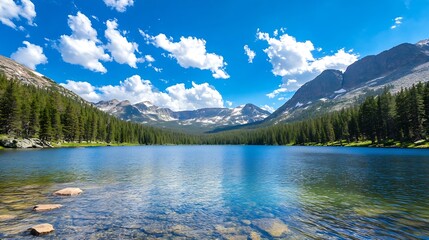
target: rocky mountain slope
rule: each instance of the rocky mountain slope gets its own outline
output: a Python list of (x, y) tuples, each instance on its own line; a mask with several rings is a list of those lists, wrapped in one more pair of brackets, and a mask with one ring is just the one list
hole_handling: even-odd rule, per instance
[(409, 87), (416, 83), (429, 81), (429, 40), (425, 40), (415, 44), (404, 43), (376, 55), (367, 56), (357, 61), (348, 67), (344, 73), (336, 70), (326, 70), (313, 80), (306, 83), (294, 94), (294, 96), (267, 118), (264, 123), (275, 123), (285, 121), (291, 121), (303, 119), (327, 112), (338, 110), (354, 105), (358, 103), (367, 96), (378, 94), (386, 88), (393, 93), (400, 91), (400, 89)]
[(0, 55), (0, 73), (5, 74), (7, 78), (15, 79), (19, 80), (22, 84), (37, 86), (35, 87), (46, 89), (52, 89), (59, 92), (64, 95), (72, 98), (81, 102), (86, 102), (73, 92), (59, 85), (55, 82), (39, 73), (24, 66), (18, 63), (13, 60), (6, 57)]
[(171, 109), (159, 107), (154, 105), (149, 102), (144, 102), (132, 104), (128, 101), (120, 101), (116, 100), (102, 101), (95, 104), (99, 109), (125, 120), (149, 124), (155, 126), (176, 129), (181, 129), (188, 132), (204, 132), (222, 126), (233, 126), (251, 123), (263, 120), (270, 115), (270, 113), (252, 104), (248, 104), (234, 108), (206, 108), (188, 111), (172, 111)]

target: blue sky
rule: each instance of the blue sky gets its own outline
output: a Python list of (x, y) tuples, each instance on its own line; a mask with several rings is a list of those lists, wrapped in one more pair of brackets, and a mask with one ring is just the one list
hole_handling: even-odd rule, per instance
[(326, 68), (334, 68), (343, 70), (354, 61), (369, 54), (374, 54), (404, 42), (414, 43), (420, 40), (429, 38), (429, 0), (351, 1), (290, 1), (274, 0), (270, 1), (212, 0), (207, 1), (185, 0), (178, 1), (164, 0), (77, 0), (73, 1), (53, 0), (0, 0), (0, 54), (14, 59), (53, 79), (91, 101), (107, 100), (113, 98), (135, 102), (146, 101), (177, 110), (192, 109), (204, 107), (232, 107), (247, 103), (253, 103), (272, 110), (281, 106), (299, 86), (313, 78)]

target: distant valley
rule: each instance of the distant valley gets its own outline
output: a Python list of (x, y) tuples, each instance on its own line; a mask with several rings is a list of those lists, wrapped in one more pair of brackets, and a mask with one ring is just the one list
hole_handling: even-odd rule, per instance
[(214, 129), (218, 127), (233, 126), (241, 125), (261, 121), (268, 117), (270, 113), (252, 104), (248, 104), (232, 108), (207, 108), (185, 111), (174, 111), (168, 108), (164, 108), (156, 106), (149, 102), (144, 102), (132, 104), (128, 101), (119, 101), (115, 99), (108, 101), (100, 101), (94, 105), (101, 110), (124, 120), (137, 122), (154, 126), (196, 133), (206, 132)]

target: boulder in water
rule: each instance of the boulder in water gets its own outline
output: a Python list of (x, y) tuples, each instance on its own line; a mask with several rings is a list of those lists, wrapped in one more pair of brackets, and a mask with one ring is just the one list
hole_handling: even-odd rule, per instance
[(267, 233), (272, 237), (280, 237), (284, 234), (288, 232), (289, 232), (288, 226), (280, 220), (279, 219), (271, 218), (263, 218), (265, 219), (260, 219), (252, 221), (253, 224), (261, 230)]
[(66, 188), (59, 190), (55, 192), (54, 191), (54, 195), (61, 196), (75, 196), (81, 194), (83, 191), (79, 188)]
[(33, 211), (39, 212), (43, 211), (47, 211), (57, 209), (62, 207), (62, 205), (60, 204), (40, 204), (38, 205), (37, 205), (33, 207)]
[(31, 234), (37, 236), (50, 233), (50, 232), (54, 231), (53, 225), (46, 223), (43, 224), (35, 225), (29, 229)]

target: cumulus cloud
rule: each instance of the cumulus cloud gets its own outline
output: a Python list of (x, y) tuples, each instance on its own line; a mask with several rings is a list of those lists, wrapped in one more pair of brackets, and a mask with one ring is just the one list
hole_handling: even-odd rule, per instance
[(87, 82), (75, 81), (71, 80), (67, 80), (67, 84), (61, 83), (60, 84), (60, 85), (72, 91), (80, 96), (84, 99), (91, 102), (97, 102), (101, 99), (98, 93), (96, 93), (96, 88), (89, 83)]
[(89, 70), (103, 73), (108, 72), (100, 61), (109, 61), (111, 60), (109, 55), (105, 53), (104, 49), (100, 41), (97, 37), (97, 31), (93, 28), (90, 19), (79, 11), (76, 16), (70, 15), (68, 17), (68, 25), (72, 31), (72, 35), (62, 35), (60, 38), (59, 50), (64, 61), (68, 63), (80, 65)]
[(394, 23), (391, 27), (391, 29), (395, 29), (401, 25), (402, 23), (403, 17), (395, 17), (397, 18), (393, 19)]
[(152, 44), (157, 47), (161, 48), (168, 52), (169, 52), (169, 57), (176, 59), (179, 65), (185, 68), (191, 67), (196, 68), (203, 70), (211, 70), (213, 78), (217, 78), (227, 79), (230, 77), (225, 70), (225, 66), (227, 65), (222, 56), (212, 53), (207, 53), (206, 48), (206, 42), (204, 39), (200, 39), (193, 37), (181, 37), (179, 42), (173, 42), (173, 38), (169, 38), (164, 34), (160, 34), (156, 36), (151, 36), (147, 34), (140, 30), (140, 33), (144, 36), (148, 43)]
[(260, 108), (271, 113), (272, 113), (276, 110), (274, 108), (268, 105), (265, 105)]
[(150, 55), (145, 55), (145, 60), (148, 62), (153, 62), (156, 60)]
[(281, 28), (282, 35), (272, 37), (267, 33), (261, 32), (258, 28), (257, 35), (258, 40), (267, 41), (268, 47), (263, 51), (268, 55), (268, 60), (272, 65), (272, 73), (276, 76), (282, 77), (282, 84), (278, 87), (280, 88), (266, 95), (271, 98), (273, 98), (279, 94), (284, 92), (295, 91), (306, 82), (313, 79), (324, 70), (329, 69), (335, 69), (343, 71), (351, 64), (357, 60), (359, 56), (353, 53), (352, 50), (346, 52), (345, 49), (339, 49), (335, 54), (317, 58), (313, 56), (313, 52), (318, 50), (316, 49), (311, 41), (300, 42), (296, 40), (296, 38), (287, 34)]
[(11, 56), (12, 59), (24, 65), (33, 70), (35, 70), (37, 65), (41, 64), (45, 64), (48, 62), (46, 57), (43, 52), (43, 48), (37, 45), (31, 44), (31, 43), (27, 41), (23, 41), (24, 46), (26, 47), (19, 47), (16, 52), (14, 52)]
[(233, 102), (229, 101), (225, 101), (226, 105), (229, 107), (231, 107), (233, 104)]
[(284, 87), (278, 86), (281, 87), (277, 89), (270, 93), (266, 94), (267, 97), (271, 98), (275, 98), (278, 94), (283, 93), (288, 91), (288, 89)]
[(248, 45), (245, 45), (244, 48), (245, 53), (248, 57), (248, 61), (249, 63), (253, 63), (253, 59), (255, 58), (256, 54), (256, 53), (249, 48)]
[(133, 6), (134, 2), (134, 0), (104, 0), (104, 3), (108, 6), (112, 8), (117, 10), (119, 12), (125, 12), (127, 7), (129, 6)]
[[(10, 27), (17, 29), (17, 27), (13, 20), (26, 19), (28, 24), (34, 26), (33, 20), (36, 16), (35, 5), (29, 0), (13, 1), (15, 0), (0, 0), (0, 22)], [(22, 25), (19, 29), (23, 29)]]
[(112, 56), (115, 61), (121, 64), (128, 64), (130, 67), (137, 68), (136, 63), (144, 61), (144, 59), (136, 58), (135, 52), (138, 52), (138, 44), (134, 42), (130, 42), (123, 36), (121, 34), (119, 30), (117, 30), (118, 25), (117, 20), (111, 20), (113, 21), (108, 20), (106, 24), (107, 28), (105, 31), (105, 36), (108, 41), (106, 48), (110, 51)]
[(191, 110), (210, 107), (223, 107), (224, 103), (222, 96), (216, 89), (207, 83), (197, 84), (192, 81), (192, 87), (186, 89), (185, 84), (181, 83), (170, 86), (163, 91), (157, 90), (150, 80), (144, 80), (138, 75), (134, 75), (120, 82), (119, 85), (111, 85), (96, 87), (87, 82), (83, 82), (67, 81), (67, 83), (61, 85), (75, 92), (85, 99), (89, 101), (109, 100), (113, 99), (124, 100), (128, 100), (133, 103), (136, 103), (144, 101), (149, 101), (158, 106), (167, 107), (175, 111), (182, 110)]

